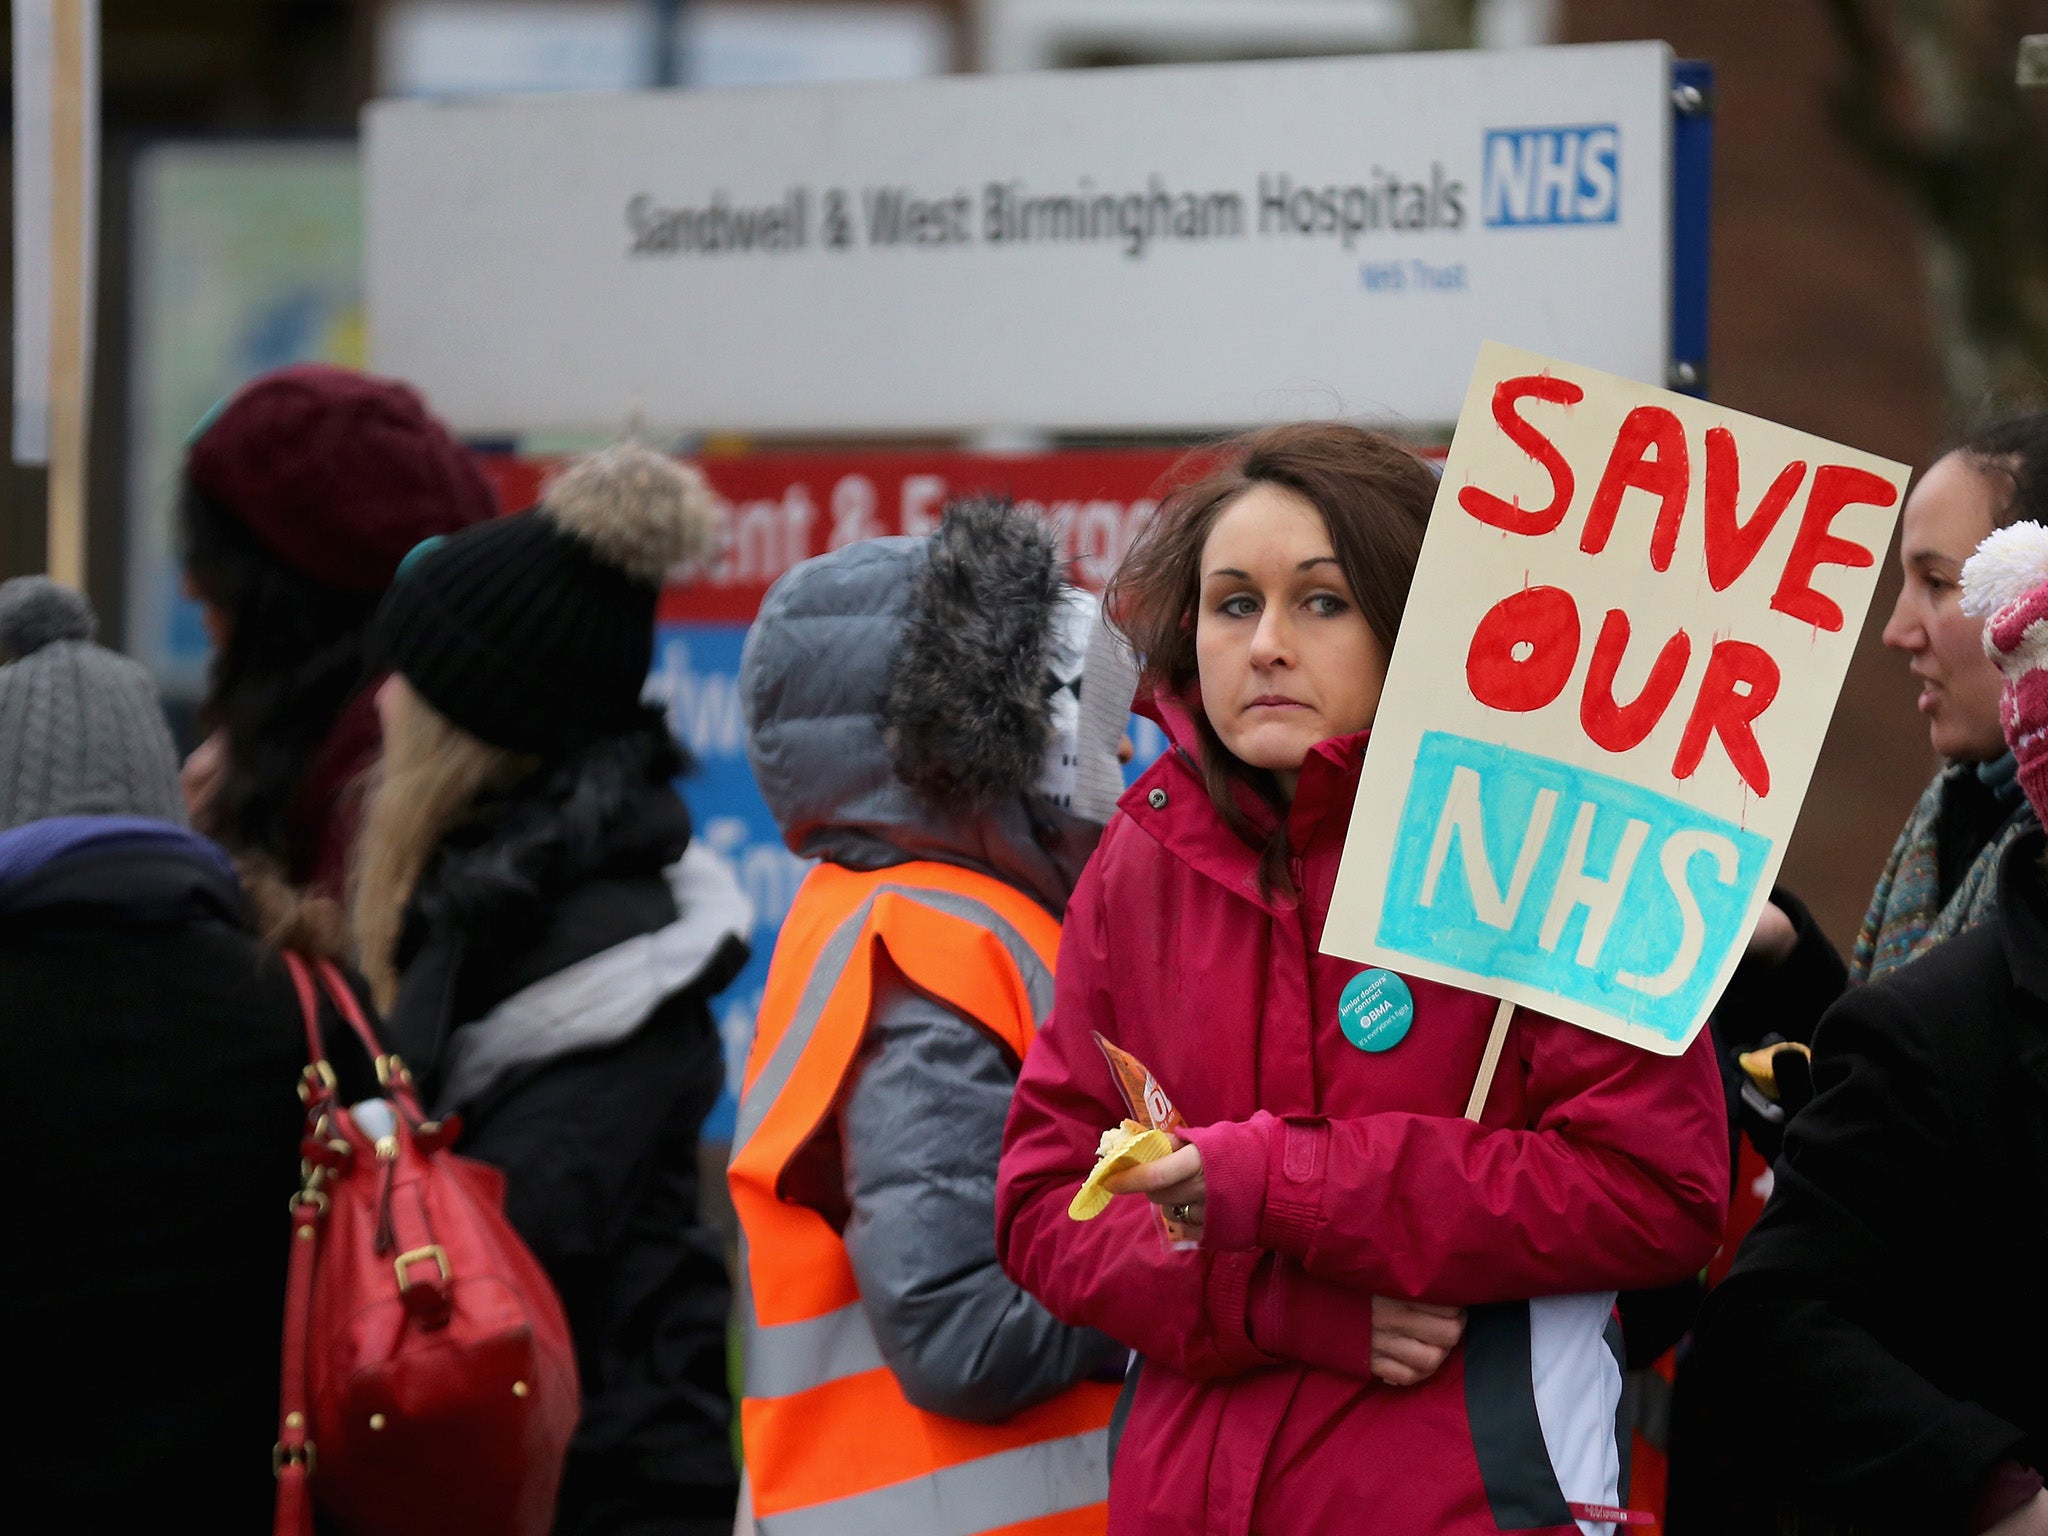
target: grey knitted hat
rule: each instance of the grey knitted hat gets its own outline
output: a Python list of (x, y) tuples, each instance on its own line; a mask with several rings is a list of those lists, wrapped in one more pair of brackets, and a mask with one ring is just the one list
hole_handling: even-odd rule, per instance
[(51, 817), (74, 815), (134, 815), (185, 825), (178, 761), (154, 682), (140, 664), (94, 643), (95, 618), (83, 596), (40, 576), (0, 582), (0, 830)]

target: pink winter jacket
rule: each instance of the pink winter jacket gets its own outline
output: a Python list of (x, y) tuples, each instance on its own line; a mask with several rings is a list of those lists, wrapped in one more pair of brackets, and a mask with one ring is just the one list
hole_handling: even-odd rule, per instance
[[(1112, 1465), (1111, 1536), (1373, 1531), (1378, 1536), (1493, 1536), (1497, 1531), (1606, 1532), (1597, 1509), (1626, 1502), (1626, 1453), (1613, 1292), (1668, 1284), (1698, 1270), (1716, 1250), (1725, 1211), (1729, 1154), (1718, 1073), (1706, 1037), (1681, 1058), (1660, 1057), (1528, 1011), (1518, 1011), (1481, 1124), (1461, 1119), (1496, 1006), (1490, 998), (1411, 977), (1415, 1019), (1406, 1039), (1379, 1055), (1353, 1049), (1337, 1026), (1340, 989), (1362, 966), (1317, 953), (1364, 748), (1364, 734), (1323, 743), (1305, 763), (1289, 818), (1299, 902), (1259, 896), (1255, 855), (1220, 822), (1187, 758), (1170, 750), (1125, 797), (1075, 895), (1063, 930), (1054, 1014), (1027, 1057), (1009, 1116), (997, 1198), (998, 1242), (1007, 1271), (1065, 1321), (1100, 1328), (1142, 1356)], [(1087, 1224), (1066, 1215), (1102, 1132), (1126, 1114), (1093, 1030), (1138, 1055), (1191, 1124), (1209, 1187), (1203, 1249), (1168, 1251), (1145, 1201), (1127, 1197)], [(1370, 1378), (1370, 1297), (1379, 1293), (1471, 1308), (1464, 1342), (1426, 1383), (1395, 1389)]]

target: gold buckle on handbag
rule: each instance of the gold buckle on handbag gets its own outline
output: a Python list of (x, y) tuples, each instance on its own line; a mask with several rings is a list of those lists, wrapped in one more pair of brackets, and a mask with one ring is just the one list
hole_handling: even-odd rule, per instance
[(409, 1267), (413, 1264), (431, 1259), (439, 1268), (441, 1281), (444, 1285), (452, 1279), (444, 1251), (439, 1244), (431, 1244), (401, 1253), (393, 1262), (401, 1295), (413, 1286), (408, 1274)]
[(323, 1089), (328, 1095), (338, 1091), (338, 1081), (332, 1067), (324, 1058), (311, 1063), (303, 1069), (297, 1090), (303, 1104), (310, 1104), (315, 1093)]
[(330, 1170), (324, 1166), (309, 1164), (302, 1160), (302, 1189), (291, 1198), (290, 1209), (295, 1213), (301, 1205), (310, 1204), (315, 1206), (320, 1214), (324, 1215), (330, 1207), (329, 1198), (322, 1187), (330, 1175)]
[(309, 1440), (299, 1446), (287, 1446), (280, 1442), (274, 1445), (272, 1456), (273, 1475), (280, 1479), (286, 1466), (293, 1465), (303, 1466), (308, 1476), (313, 1476), (317, 1469), (317, 1457), (314, 1444)]
[(396, 1052), (377, 1056), (374, 1062), (376, 1075), (381, 1086), (389, 1088), (396, 1083), (401, 1083), (409, 1087), (412, 1083), (412, 1077), (408, 1069)]

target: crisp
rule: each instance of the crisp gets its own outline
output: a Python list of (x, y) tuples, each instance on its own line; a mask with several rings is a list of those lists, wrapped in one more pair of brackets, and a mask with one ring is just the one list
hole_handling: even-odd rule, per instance
[(1781, 1097), (1776, 1079), (1776, 1056), (1782, 1052), (1796, 1052), (1811, 1061), (1812, 1055), (1810, 1048), (1801, 1042), (1780, 1041), (1762, 1048), (1741, 1054), (1738, 1058), (1738, 1064), (1768, 1099), (1775, 1103)]
[(1126, 1119), (1116, 1128), (1104, 1132), (1098, 1144), (1098, 1161), (1070, 1203), (1069, 1216), (1076, 1220), (1090, 1220), (1106, 1210), (1114, 1197), (1103, 1185), (1108, 1178), (1125, 1169), (1160, 1159), (1173, 1151), (1173, 1141), (1165, 1131), (1147, 1128), (1135, 1120)]

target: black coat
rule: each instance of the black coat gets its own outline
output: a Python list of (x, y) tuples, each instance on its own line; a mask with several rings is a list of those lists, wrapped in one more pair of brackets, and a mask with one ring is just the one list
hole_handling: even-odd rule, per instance
[[(585, 1407), (566, 1470), (557, 1532), (585, 1536), (627, 1531), (672, 1536), (730, 1532), (737, 1482), (731, 1447), (726, 1352), (730, 1291), (721, 1241), (699, 1215), (698, 1136), (724, 1080), (721, 1044), (708, 1004), (746, 961), (738, 931), (712, 933), (699, 969), (595, 1037), (575, 1015), (526, 1036), (502, 1021), (507, 1001), (532, 1003), (562, 971), (593, 968), (685, 918), (665, 870), (680, 860), (691, 839), (687, 813), (666, 779), (674, 761), (660, 748), (628, 743), (550, 775), (456, 831), (431, 863), (409, 910), (401, 986), (388, 1029), (435, 1108), (462, 1116), (461, 1151), (506, 1173), (508, 1216), (557, 1286), (575, 1343)], [(480, 1032), (491, 1030), (512, 1064), (466, 1086), (461, 1063), (477, 1058)]]
[(1816, 1099), (1792, 1121), (1771, 1200), (1726, 1281), (1709, 1298), (1696, 1339), (1691, 1402), (1680, 1405), (1725, 1492), (1870, 1533), (1960, 1531), (1993, 1470), (2008, 1459), (2039, 1469), (2048, 1450), (2048, 1308), (2041, 1303), (2048, 1247), (2048, 897), (2040, 867), (2044, 839), (2039, 831), (2013, 844), (2002, 865), (1996, 918), (1847, 995), (1828, 1012), (1815, 1037)]
[[(0, 1316), (6, 1324), (11, 1484), (75, 1531), (149, 1530), (173, 1513), (204, 1514), (208, 1530), (265, 1531), (276, 1491), (268, 1460), (277, 1429), (280, 1348), (289, 1225), (304, 1113), (294, 1091), (306, 1058), (305, 1036), (288, 974), (242, 925), (240, 892), (217, 851), (166, 825), (154, 845), (76, 846), (0, 879), (0, 1282)], [(333, 1059), (350, 1099), (377, 1092), (362, 1055), (338, 1050)], [(330, 1018), (326, 1034), (339, 1047), (347, 1030)]]

